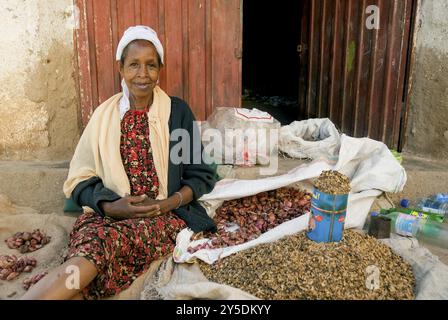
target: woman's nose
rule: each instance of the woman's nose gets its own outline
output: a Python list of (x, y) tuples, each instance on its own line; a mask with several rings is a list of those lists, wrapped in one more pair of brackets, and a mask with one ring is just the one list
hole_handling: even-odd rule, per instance
[(149, 72), (146, 67), (145, 65), (141, 66), (140, 66), (138, 70), (138, 74), (136, 74), (140, 77), (147, 77), (149, 76)]

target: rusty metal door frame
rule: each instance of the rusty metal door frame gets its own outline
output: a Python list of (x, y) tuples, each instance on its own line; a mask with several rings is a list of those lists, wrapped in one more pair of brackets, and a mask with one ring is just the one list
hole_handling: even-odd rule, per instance
[(409, 42), (409, 46), (405, 76), (405, 81), (404, 86), (402, 115), (401, 120), (400, 131), (397, 150), (400, 152), (402, 151), (406, 143), (407, 139), (407, 131), (410, 107), (410, 103), (409, 98), (412, 92), (412, 82), (414, 69), (414, 65), (416, 52), (416, 30), (418, 22), (417, 15), (421, 6), (421, 0), (413, 0), (412, 10), (410, 24), (410, 30), (408, 42)]
[[(300, 112), (303, 117), (328, 117), (345, 133), (359, 137), (367, 136), (384, 142), (394, 148), (398, 148), (405, 129), (408, 105), (406, 92), (409, 85), (409, 65), (412, 58), (412, 36), (417, 0), (306, 0), (304, 4), (305, 8), (302, 20), (302, 42), (299, 48), (301, 60), (301, 71), (299, 77), (299, 94)], [(365, 22), (368, 16), (366, 9), (370, 5), (376, 5), (380, 11), (380, 30), (370, 30), (365, 27)]]

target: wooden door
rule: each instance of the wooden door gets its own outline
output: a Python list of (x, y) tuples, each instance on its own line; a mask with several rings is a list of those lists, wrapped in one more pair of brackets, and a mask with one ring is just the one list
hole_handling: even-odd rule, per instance
[(121, 91), (119, 74), (115, 61), (115, 53), (117, 45), (124, 31), (130, 26), (141, 24), (150, 26), (157, 31), (166, 53), (165, 64), (161, 77), (161, 86), (170, 95), (179, 97), (187, 101), (198, 119), (203, 120), (213, 112), (214, 108), (224, 106), (241, 106), (242, 35), (241, 24), (242, 0), (78, 0), (74, 0), (80, 12), (80, 26), (75, 35), (77, 55), (79, 94), (82, 124), (86, 125), (94, 109), (112, 95)]
[[(415, 7), (415, 0), (306, 0), (302, 26), (302, 42), (299, 47), (301, 62), (299, 97), (301, 116), (305, 118), (328, 117), (345, 133), (357, 137), (368, 137), (384, 142), (393, 148), (398, 148), (400, 132), (405, 113), (405, 97), (407, 82), (407, 66), (411, 35), (413, 11)], [(378, 29), (371, 23), (377, 13)]]

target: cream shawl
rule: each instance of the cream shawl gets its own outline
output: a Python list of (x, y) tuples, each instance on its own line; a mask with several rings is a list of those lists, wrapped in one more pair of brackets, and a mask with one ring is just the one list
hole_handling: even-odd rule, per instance
[[(66, 197), (70, 197), (77, 184), (95, 176), (101, 178), (105, 186), (122, 197), (130, 193), (130, 183), (125, 171), (122, 161), (120, 151), (121, 125), (119, 103), (123, 93), (115, 95), (100, 105), (93, 114), (80, 139), (70, 164), (68, 177), (63, 186), (63, 190)], [(168, 194), (169, 128), (168, 124), (171, 113), (171, 99), (160, 87), (155, 86), (153, 104), (149, 110), (148, 114), (150, 135), (149, 139), (152, 147), (154, 164), (159, 180), (159, 195), (156, 199), (166, 199)]]

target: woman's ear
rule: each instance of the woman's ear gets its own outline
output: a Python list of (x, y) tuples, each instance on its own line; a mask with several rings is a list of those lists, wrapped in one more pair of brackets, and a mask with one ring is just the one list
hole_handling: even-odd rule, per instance
[(117, 68), (119, 71), (121, 77), (123, 78), (123, 64), (122, 66), (121, 61), (116, 61), (117, 67)]

